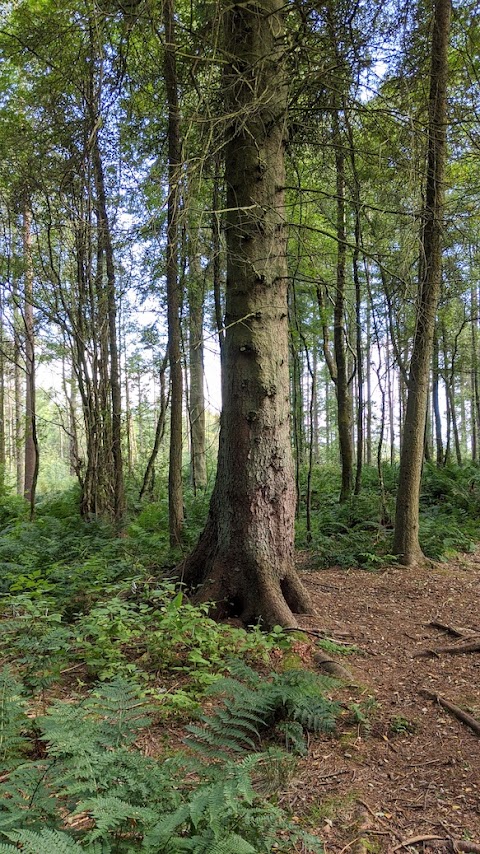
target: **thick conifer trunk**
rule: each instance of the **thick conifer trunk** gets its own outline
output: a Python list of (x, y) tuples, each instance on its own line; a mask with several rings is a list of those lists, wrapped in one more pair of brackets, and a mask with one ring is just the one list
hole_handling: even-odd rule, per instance
[(282, 62), (284, 33), (280, 0), (264, 0), (255, 4), (232, 6), (225, 13), (225, 55), (229, 64), (225, 73), (226, 113), (232, 116), (228, 126), (225, 156), (227, 196), (226, 238), (227, 242), (226, 332), (223, 350), (222, 413), (217, 478), (207, 523), (195, 550), (180, 569), (188, 584), (201, 584), (200, 598), (217, 601), (219, 612), (236, 614), (247, 623), (260, 618), (267, 624), (295, 625), (294, 612), (308, 611), (309, 599), (293, 568), (295, 489), (290, 443), (286, 243), (284, 200), (284, 151), (287, 92)]

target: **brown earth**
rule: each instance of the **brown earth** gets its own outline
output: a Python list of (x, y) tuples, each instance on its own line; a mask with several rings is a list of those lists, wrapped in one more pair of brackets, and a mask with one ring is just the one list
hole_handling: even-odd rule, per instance
[[(353, 673), (355, 685), (342, 690), (340, 698), (346, 709), (354, 702), (359, 725), (340, 724), (340, 737), (311, 737), (308, 752), (282, 794), (282, 803), (324, 839), (327, 854), (406, 851), (442, 852), (463, 850), (480, 853), (480, 736), (433, 700), (421, 693), (425, 689), (452, 702), (480, 721), (480, 651), (453, 655), (445, 653), (420, 657), (422, 651), (477, 641), (480, 649), (480, 554), (413, 570), (395, 567), (374, 573), (358, 570), (331, 569), (302, 575), (312, 594), (317, 616), (302, 619), (302, 626), (354, 644), (357, 649), (351, 656), (333, 656)], [(298, 644), (301, 656), (311, 658), (312, 644)], [(463, 636), (459, 638), (433, 622), (460, 629)]]

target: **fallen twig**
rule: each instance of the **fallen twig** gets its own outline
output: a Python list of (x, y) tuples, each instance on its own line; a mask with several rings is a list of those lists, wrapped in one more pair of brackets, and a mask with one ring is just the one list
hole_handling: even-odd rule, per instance
[(392, 854), (396, 851), (414, 844), (425, 841), (436, 840), (441, 840), (446, 837), (435, 835), (418, 835), (416, 836), (407, 838), (394, 847), (392, 849)]
[(400, 834), (395, 830), (374, 811), (366, 801), (361, 798), (356, 798), (357, 803), (361, 804), (379, 824), (386, 828), (386, 831), (397, 838), (397, 839), (401, 839)]
[(475, 631), (467, 628), (451, 626), (443, 623), (437, 620), (432, 620), (424, 625), (435, 628), (445, 632), (456, 637), (461, 638), (467, 636), (475, 635), (478, 633)]
[(296, 627), (284, 627), (282, 631), (289, 632), (295, 632), (302, 633), (316, 637), (330, 642), (342, 646), (352, 646), (351, 642), (332, 637), (324, 632), (320, 630), (313, 629), (309, 629), (300, 626)]
[(437, 647), (434, 649), (429, 649), (414, 653), (414, 657), (427, 657), (431, 655), (448, 654), (460, 654), (480, 651), (480, 641), (476, 641), (476, 642), (453, 646), (443, 647)]
[(464, 711), (458, 706), (440, 695), (427, 689), (421, 689), (420, 693), (429, 699), (435, 700), (439, 705), (450, 713), (480, 736), (480, 722), (476, 720), (473, 716)]

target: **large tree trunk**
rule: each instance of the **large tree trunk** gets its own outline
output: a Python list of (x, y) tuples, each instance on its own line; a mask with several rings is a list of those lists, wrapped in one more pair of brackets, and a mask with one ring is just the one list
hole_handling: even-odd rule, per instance
[(451, 4), (450, 0), (435, 0), (434, 11), (429, 104), (429, 134), (424, 219), (421, 250), (423, 259), (417, 322), (410, 369), (407, 405), (399, 476), (393, 549), (404, 565), (414, 565), (424, 557), (419, 542), (419, 503), (430, 366), (436, 314), (441, 282), (442, 242), (442, 223), (444, 200), (444, 176), (446, 141), (447, 77)]
[(294, 613), (309, 610), (309, 599), (293, 567), (295, 489), (290, 444), (287, 295), (286, 238), (284, 199), (284, 151), (287, 92), (283, 62), (282, 0), (263, 0), (262, 4), (232, 6), (224, 13), (225, 53), (229, 63), (225, 71), (226, 112), (233, 117), (227, 128), (226, 157), (227, 212), (226, 227), (227, 251), (226, 324), (222, 386), (223, 400), (217, 477), (207, 523), (194, 552), (179, 569), (188, 584), (202, 584), (200, 598), (217, 601), (219, 613), (235, 613), (247, 623), (261, 618), (266, 625), (296, 625)]
[(345, 313), (346, 293), (346, 223), (345, 200), (345, 158), (338, 116), (334, 110), (333, 115), (333, 142), (335, 150), (337, 218), (336, 232), (337, 236), (337, 257), (336, 290), (334, 310), (334, 347), (336, 370), (336, 384), (338, 431), (342, 472), (341, 481), (340, 502), (344, 502), (351, 496), (353, 487), (353, 450), (352, 427), (352, 403), (349, 385), (346, 346)]
[(183, 378), (181, 356), (181, 293), (178, 277), (178, 228), (180, 193), (181, 147), (180, 140), (180, 118), (177, 87), (174, 0), (166, 0), (164, 5), (165, 49), (164, 70), (168, 107), (168, 153), (169, 175), (167, 222), (166, 271), (168, 331), (168, 347), (170, 367), (171, 398), (170, 411), (169, 490), (169, 522), (170, 542), (173, 547), (181, 542), (184, 521), (183, 506), (182, 463), (182, 430)]
[(442, 467), (444, 463), (444, 453), (442, 433), (442, 420), (440, 411), (439, 392), (440, 379), (439, 358), (439, 348), (438, 335), (434, 333), (433, 346), (433, 359), (432, 382), (432, 400), (435, 430), (436, 463), (437, 467)]

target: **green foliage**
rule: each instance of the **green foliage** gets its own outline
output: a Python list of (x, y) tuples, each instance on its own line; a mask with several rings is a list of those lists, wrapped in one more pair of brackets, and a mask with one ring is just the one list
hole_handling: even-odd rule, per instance
[[(311, 549), (314, 553), (316, 566), (338, 566), (342, 567), (357, 566), (371, 568), (378, 564), (386, 563), (390, 549), (391, 523), (394, 513), (393, 493), (394, 483), (391, 481), (392, 493), (387, 492), (387, 518), (379, 490), (376, 469), (365, 468), (362, 492), (359, 496), (353, 496), (346, 502), (339, 504), (338, 499), (340, 488), (340, 472), (338, 467), (328, 466), (315, 467), (312, 488), (313, 493), (312, 508), (312, 539), (307, 542), (304, 518), (300, 507), (300, 518), (297, 527), (297, 543), (300, 547)], [(302, 478), (306, 478), (306, 472), (302, 472)]]
[[(313, 550), (316, 566), (357, 566), (374, 571), (387, 563), (395, 562), (396, 557), (390, 553), (394, 517), (397, 467), (384, 465), (383, 472), (385, 495), (383, 501), (380, 493), (376, 468), (364, 467), (362, 492), (342, 504), (338, 503), (340, 476), (339, 468), (323, 466), (315, 468), (313, 480), (312, 524), (312, 539), (308, 543), (302, 511), (297, 528), (297, 544)], [(420, 508), (420, 542), (425, 554), (434, 560), (447, 560), (460, 551), (473, 551), (478, 538), (478, 518), (480, 514), (480, 469), (474, 465), (438, 467), (432, 464), (424, 464)]]
[(232, 753), (241, 753), (248, 749), (260, 748), (263, 736), (271, 734), (275, 726), (286, 723), (299, 725), (283, 728), (286, 743), (290, 742), (295, 748), (304, 748), (303, 730), (315, 732), (330, 732), (334, 730), (336, 717), (339, 712), (338, 704), (326, 698), (325, 691), (335, 682), (305, 670), (289, 670), (281, 674), (273, 673), (267, 679), (241, 661), (235, 661), (230, 668), (233, 675), (220, 680), (212, 687), (211, 692), (222, 697), (225, 704), (214, 715), (201, 717), (202, 726), (190, 725), (189, 730), (192, 736), (188, 741), (191, 747), (209, 755), (214, 759), (226, 758)]
[(22, 727), (25, 722), (25, 704), (22, 697), (23, 687), (19, 681), (15, 679), (8, 669), (4, 668), (0, 675), (0, 769), (10, 768), (20, 761), (27, 748), (28, 743), (22, 731)]
[(377, 702), (374, 697), (368, 697), (358, 702), (351, 702), (348, 706), (354, 724), (363, 730), (364, 733), (369, 733), (371, 728), (371, 717), (377, 707)]
[(26, 594), (8, 598), (8, 606), (5, 610), (0, 625), (0, 648), (4, 654), (4, 660), (9, 661), (21, 669), (25, 687), (32, 691), (43, 690), (60, 678), (61, 671), (68, 661), (71, 654), (72, 631), (61, 624), (62, 618), (59, 613), (50, 612), (48, 600), (30, 599)]
[(472, 464), (461, 467), (452, 465), (440, 468), (428, 463), (424, 468), (421, 493), (420, 536), (421, 543), (426, 555), (436, 560), (447, 560), (460, 551), (473, 551), (478, 537), (478, 518), (480, 514), (480, 469)]
[[(196, 759), (181, 751), (160, 762), (143, 755), (133, 747), (151, 714), (140, 691), (121, 677), (100, 686), (80, 702), (55, 701), (43, 718), (36, 719), (37, 732), (45, 746), (40, 757), (17, 763), (24, 750), (20, 739), (28, 719), (17, 699), (19, 686), (7, 672), (0, 679), (3, 707), (15, 709), (9, 718), (11, 771), (3, 782), (4, 797), (0, 806), (0, 838), (23, 845), (21, 850), (64, 853), (80, 850), (93, 853), (141, 851), (170, 854), (186, 851), (201, 854), (220, 852), (265, 854), (273, 850), (289, 852), (296, 840), (303, 840), (311, 852), (321, 851), (320, 840), (310, 837), (288, 821), (283, 811), (263, 799), (256, 785), (266, 769), (283, 762), (281, 753), (254, 752), (248, 738), (235, 760), (217, 755), (213, 763), (198, 741)], [(257, 712), (261, 706), (269, 715), (271, 703), (255, 702), (255, 675), (247, 670), (241, 673), (250, 681), (251, 715), (259, 727), (266, 724)], [(286, 709), (296, 692), (285, 676), (276, 683), (276, 692)], [(249, 719), (245, 705), (242, 720), (248, 724)], [(310, 695), (314, 690), (304, 683)], [(284, 840), (278, 848), (279, 835)]]
[(353, 644), (341, 644), (327, 638), (317, 640), (317, 645), (322, 649), (332, 654), (339, 655), (347, 655), (357, 653), (359, 652), (359, 648)]
[(135, 673), (137, 669), (134, 663), (127, 660), (124, 650), (124, 645), (137, 638), (146, 629), (148, 610), (146, 605), (123, 601), (116, 595), (112, 598), (94, 605), (87, 614), (81, 616), (75, 624), (75, 631), (79, 657), (85, 662), (89, 674), (101, 679), (107, 679), (120, 674), (126, 675)]
[(390, 719), (389, 726), (389, 730), (391, 734), (396, 735), (402, 735), (411, 734), (415, 732), (416, 728), (416, 724), (408, 719), (401, 715), (395, 715)]

